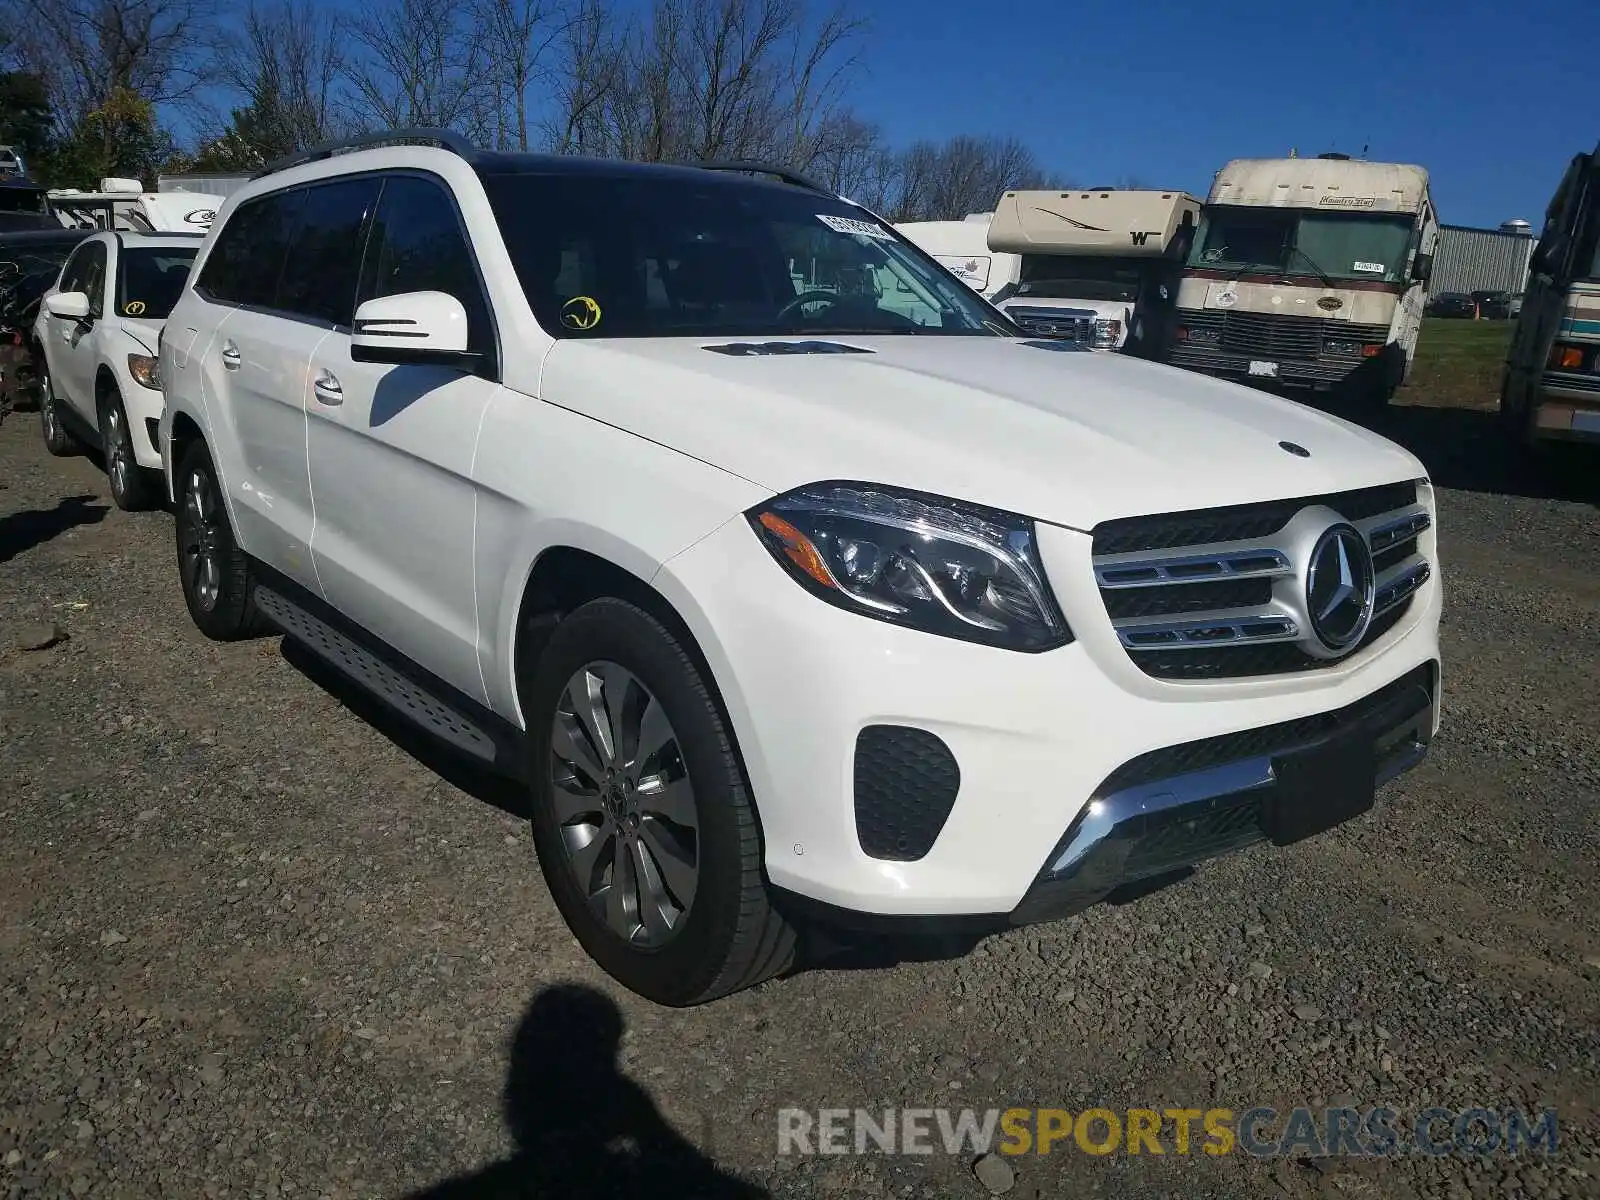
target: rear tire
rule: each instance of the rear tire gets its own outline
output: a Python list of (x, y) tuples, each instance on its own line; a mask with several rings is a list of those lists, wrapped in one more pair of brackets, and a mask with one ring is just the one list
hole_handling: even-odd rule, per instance
[(237, 545), (212, 459), (205, 444), (197, 441), (185, 454), (176, 479), (175, 535), (181, 586), (193, 622), (209, 638), (219, 641), (243, 640), (268, 630), (267, 623), (254, 606), (254, 580), (250, 560)]
[(125, 408), (118, 392), (113, 387), (101, 398), (99, 414), (101, 437), (112, 498), (117, 507), (125, 511), (144, 511), (156, 506), (159, 496), (155, 473), (139, 465), (135, 457)]
[(83, 447), (78, 438), (70, 432), (66, 425), (53, 390), (52, 382), (47, 368), (41, 373), (39, 386), (41, 431), (46, 449), (52, 456), (59, 457), (73, 456), (82, 453)]
[(666, 1006), (696, 1005), (757, 984), (786, 970), (795, 959), (795, 932), (771, 904), (762, 869), (762, 844), (754, 808), (736, 747), (704, 677), (679, 640), (649, 613), (622, 600), (605, 598), (581, 606), (556, 626), (525, 689), (524, 704), (531, 760), (533, 841), (552, 897), (576, 937), (601, 968), (632, 991)]

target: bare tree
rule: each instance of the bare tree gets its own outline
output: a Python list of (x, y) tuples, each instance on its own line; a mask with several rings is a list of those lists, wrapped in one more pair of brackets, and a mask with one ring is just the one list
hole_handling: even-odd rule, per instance
[(855, 65), (853, 49), (863, 25), (839, 10), (811, 23), (803, 0), (656, 0), (647, 19), (617, 24), (592, 0), (586, 0), (565, 29), (556, 89), (558, 117), (550, 139), (555, 146), (648, 161), (760, 157), (803, 168), (844, 155), (838, 144), (846, 85)]
[(345, 27), (339, 14), (319, 9), (312, 0), (251, 0), (238, 28), (224, 37), (217, 58), (219, 81), (245, 98), (246, 108), (235, 112), (232, 131), (246, 138), (254, 152), (266, 159), (330, 139), (340, 131), (340, 109), (348, 103), (340, 88), (346, 64), (342, 44)]
[(1042, 169), (1031, 149), (1014, 137), (957, 135), (941, 145), (922, 141), (913, 145), (902, 156), (898, 192), (891, 206), (895, 220), (959, 219), (968, 213), (991, 210), (1002, 194), (1010, 189), (1061, 186)]
[(606, 133), (606, 111), (625, 81), (626, 64), (625, 31), (620, 30), (604, 0), (579, 0), (563, 19), (554, 49), (552, 96), (553, 115), (544, 124), (547, 144), (557, 152), (599, 154), (611, 150)]
[(352, 20), (354, 51), (348, 72), (356, 94), (355, 109), (358, 120), (389, 128), (413, 126), (463, 127), (481, 124), (480, 91), (482, 76), (482, 43), (459, 17), (453, 0), (383, 0)]
[(13, 40), (8, 52), (20, 66), (44, 79), (63, 133), (69, 131), (117, 97), (135, 95), (155, 106), (170, 106), (192, 99), (206, 77), (212, 6), (201, 0), (0, 0), (0, 20)]
[(563, 31), (554, 0), (475, 0), (471, 10), (485, 72), (484, 80), (494, 125), (493, 138), (496, 147), (529, 150), (532, 125), (529, 106), (537, 100), (531, 94), (535, 86), (547, 72), (549, 55)]
[(886, 211), (895, 197), (900, 170), (898, 157), (885, 141), (878, 127), (847, 111), (832, 114), (821, 126), (815, 135), (814, 152), (803, 166), (818, 181), (876, 211)]

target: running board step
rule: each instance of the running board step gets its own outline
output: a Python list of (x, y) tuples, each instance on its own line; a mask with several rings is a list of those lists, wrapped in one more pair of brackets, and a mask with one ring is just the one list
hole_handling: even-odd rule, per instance
[(496, 743), (489, 733), (449, 704), (382, 661), (377, 655), (293, 601), (267, 587), (257, 585), (254, 596), (256, 607), (288, 636), (355, 683), (427, 731), (466, 754), (493, 766), (496, 761)]

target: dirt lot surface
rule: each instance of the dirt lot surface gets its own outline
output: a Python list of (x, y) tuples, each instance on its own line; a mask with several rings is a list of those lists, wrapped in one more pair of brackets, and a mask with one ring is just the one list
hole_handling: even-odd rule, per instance
[(223, 648), (192, 629), (177, 588), (169, 516), (115, 512), (92, 459), (48, 459), (33, 414), (16, 414), (0, 435), (0, 1196), (478, 1196), (549, 1195), (983, 1197), (971, 1155), (779, 1157), (780, 1107), (1013, 1106), (1197, 1108), (1345, 1104), (1396, 1109), (1557, 1108), (1557, 1154), (1335, 1159), (1084, 1153), (1068, 1138), (1049, 1153), (985, 1164), (982, 1177), (1013, 1196), (1600, 1196), (1600, 531), (1590, 458), (1562, 481), (1515, 485), (1489, 461), (1487, 414), (1395, 409), (1394, 431), (1424, 450), (1439, 482), (1447, 599), (1445, 725), (1431, 757), (1363, 819), (1294, 848), (1245, 851), (1138, 902), (988, 939), (966, 956), (913, 960), (908, 946), (828, 962), (696, 1011), (661, 1010), (624, 992), (593, 968), (561, 924), (536, 871), (517, 795), (468, 777), (289, 656), (276, 638)]

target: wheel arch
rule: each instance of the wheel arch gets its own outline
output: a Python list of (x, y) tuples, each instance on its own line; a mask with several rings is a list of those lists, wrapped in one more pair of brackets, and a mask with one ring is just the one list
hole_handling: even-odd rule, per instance
[(197, 442), (206, 442), (205, 434), (199, 422), (187, 411), (177, 410), (171, 418), (170, 433), (170, 449), (166, 459), (166, 486), (169, 500), (176, 504), (176, 493), (175, 486), (178, 468), (189, 449)]
[(107, 396), (114, 392), (120, 393), (120, 386), (112, 369), (106, 362), (100, 362), (97, 367), (95, 377), (95, 398), (97, 413)]
[(526, 729), (528, 717), (522, 708), (525, 682), (536, 668), (543, 649), (562, 616), (590, 600), (611, 597), (632, 603), (656, 619), (678, 640), (705, 682), (733, 749), (760, 824), (760, 798), (753, 784), (740, 737), (741, 724), (730, 709), (728, 687), (737, 685), (715, 666), (703, 642), (714, 639), (695, 610), (688, 615), (652, 582), (659, 573), (655, 564), (649, 566), (651, 578), (616, 561), (615, 556), (563, 540), (544, 547), (526, 571), (512, 629), (510, 684), (515, 711)]

